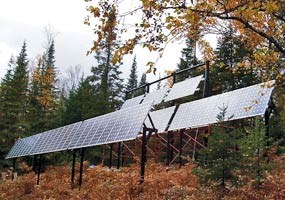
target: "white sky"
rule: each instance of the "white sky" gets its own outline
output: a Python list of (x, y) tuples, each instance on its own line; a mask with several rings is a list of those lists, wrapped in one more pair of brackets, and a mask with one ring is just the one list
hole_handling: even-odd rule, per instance
[[(0, 78), (2, 78), (6, 72), (7, 68), (7, 64), (11, 56), (17, 56), (25, 39), (27, 43), (27, 51), (29, 59), (34, 59), (36, 56), (44, 51), (44, 47), (45, 39), (43, 29), (49, 25), (53, 28), (54, 32), (58, 33), (55, 39), (56, 61), (56, 66), (62, 74), (71, 66), (81, 65), (83, 73), (88, 74), (92, 65), (95, 65), (95, 59), (90, 55), (86, 57), (86, 52), (91, 46), (93, 36), (93, 32), (91, 28), (83, 24), (83, 20), (87, 13), (85, 9), (87, 4), (82, 0), (0, 0), (0, 25), (1, 29), (0, 34)], [(184, 47), (184, 43), (176, 43), (170, 45), (164, 54), (163, 58), (159, 60), (156, 66), (163, 77), (164, 69), (174, 69), (179, 61), (181, 49)], [(155, 59), (155, 55), (139, 48), (136, 52), (137, 58), (139, 75), (147, 69), (146, 64), (150, 58)], [(128, 75), (130, 66), (132, 62), (133, 54), (125, 57), (124, 64), (121, 69), (124, 73), (123, 77), (126, 78)], [(156, 77), (150, 74), (148, 79), (152, 80)]]

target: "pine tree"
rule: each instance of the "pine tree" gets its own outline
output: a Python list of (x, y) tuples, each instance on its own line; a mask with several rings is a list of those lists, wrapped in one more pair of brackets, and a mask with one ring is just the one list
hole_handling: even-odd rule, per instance
[(238, 37), (234, 35), (234, 31), (233, 28), (229, 27), (218, 41), (217, 48), (215, 52), (216, 56), (215, 64), (212, 66), (211, 71), (210, 81), (212, 86), (216, 86), (213, 89), (215, 93), (219, 93), (224, 91), (228, 91), (248, 86), (253, 84), (259, 82), (257, 78), (256, 73), (250, 65), (248, 67), (242, 66), (242, 62), (246, 60), (250, 62), (250, 51), (246, 48), (244, 44)]
[[(134, 89), (138, 87), (138, 82), (137, 69), (137, 65), (136, 56), (134, 56), (133, 61), (131, 68), (130, 73), (126, 87), (126, 91), (128, 91)], [(134, 97), (135, 92), (129, 92), (131, 93), (126, 93), (125, 99), (129, 99)]]
[[(99, 115), (107, 113), (115, 110), (119, 108), (121, 104), (122, 100), (123, 81), (120, 77), (121, 72), (119, 69), (119, 64), (117, 65), (112, 62), (114, 58), (114, 51), (117, 47), (117, 42), (118, 44), (116, 30), (114, 27), (108, 30), (106, 34), (106, 38), (103, 39), (102, 44), (105, 47), (95, 55), (98, 65), (91, 68), (92, 75), (87, 78), (94, 84), (95, 88), (98, 93), (96, 104), (96, 109)], [(110, 11), (109, 23), (116, 23), (116, 9), (112, 7), (112, 11)]]
[(95, 116), (98, 115), (96, 107), (96, 97), (97, 97), (95, 89), (93, 85), (91, 85), (90, 81), (91, 80), (82, 78), (77, 89), (72, 89), (70, 92), (69, 96), (65, 101), (65, 105), (66, 109), (64, 114), (63, 117), (64, 124), (68, 124), (84, 120)]
[[(200, 61), (197, 59), (196, 54), (196, 45), (195, 40), (194, 40), (190, 38), (186, 39), (186, 47), (182, 49), (181, 53), (182, 55), (181, 59), (180, 57), (180, 62), (177, 67), (178, 69), (178, 71), (197, 65)], [(190, 71), (180, 74), (176, 77), (176, 81), (178, 82), (181, 81), (190, 76), (194, 76), (198, 74), (197, 71), (190, 70)]]
[[(147, 83), (146, 77), (146, 73), (143, 73), (142, 75), (138, 86), (141, 87), (146, 85)], [(143, 95), (145, 92), (145, 88), (143, 88), (141, 89), (136, 91), (135, 96)]]
[(43, 55), (38, 57), (38, 61), (37, 66), (32, 75), (31, 85), (30, 100), (30, 121), (33, 122), (32, 132), (34, 133), (43, 131), (49, 129), (53, 128), (60, 125), (60, 121), (58, 118), (58, 110), (61, 110), (61, 105), (59, 101), (59, 97), (58, 92), (56, 87), (56, 83), (57, 79), (56, 80), (55, 61), (54, 56), (55, 52), (54, 45), (54, 41), (52, 40)]
[[(237, 151), (237, 147), (238, 139), (240, 136), (239, 132), (235, 131), (231, 131), (226, 128), (220, 127), (215, 127), (212, 131), (211, 135), (209, 136), (208, 145), (205, 149), (203, 149), (201, 153), (202, 157), (207, 157), (206, 165), (203, 164), (204, 160), (201, 158), (201, 165), (197, 168), (196, 173), (200, 176), (203, 181), (207, 182), (211, 180), (217, 181), (220, 185), (224, 187), (226, 183), (226, 181), (230, 181), (234, 184), (236, 184), (238, 179), (234, 172), (235, 170), (240, 168), (241, 152)], [(225, 122), (225, 118), (227, 107), (225, 106), (219, 109), (222, 111), (217, 115), (217, 121), (221, 124), (224, 120)]]
[(0, 161), (7, 154), (10, 146), (14, 143), (17, 138), (22, 137), (26, 135), (29, 129), (29, 125), (27, 121), (27, 114), (28, 92), (28, 69), (27, 71), (28, 62), (26, 50), (26, 42), (24, 42), (20, 52), (15, 61), (15, 63), (11, 57), (9, 64), (9, 68), (1, 84), (0, 95), (1, 102), (0, 105), (0, 134), (2, 139), (0, 143), (5, 142), (1, 144)]

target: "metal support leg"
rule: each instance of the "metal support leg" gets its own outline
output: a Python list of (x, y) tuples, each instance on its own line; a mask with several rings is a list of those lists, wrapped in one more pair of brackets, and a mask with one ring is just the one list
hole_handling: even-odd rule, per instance
[(170, 150), (170, 161), (174, 160), (173, 159), (174, 154), (172, 146), (173, 148), (174, 144), (174, 136), (173, 132), (170, 132), (170, 145), (171, 143)]
[(121, 166), (123, 167), (125, 160), (125, 154), (123, 142), (122, 141), (121, 148)]
[(80, 165), (80, 169), (79, 184), (79, 191), (81, 189), (82, 181), (83, 168), (84, 154), (85, 149), (83, 147), (81, 150), (81, 156)]
[(180, 138), (179, 145), (179, 167), (183, 166), (182, 165), (182, 160), (183, 146), (183, 134), (184, 130), (180, 130), (179, 134)]
[(13, 165), (12, 176), (12, 180), (14, 180), (15, 176), (14, 178), (14, 174), (16, 170), (16, 158), (14, 158), (13, 161)]
[(170, 132), (168, 132), (167, 135), (167, 157), (166, 155), (167, 159), (166, 162), (166, 166), (169, 166), (170, 162), (170, 147), (171, 149), (170, 144)]
[(71, 174), (72, 172), (71, 177), (71, 186), (73, 190), (74, 187), (74, 182), (75, 172), (75, 168), (76, 154), (76, 150), (74, 150), (73, 153), (72, 165), (72, 169)]
[(112, 165), (112, 161), (113, 157), (112, 159), (113, 153), (113, 144), (110, 144), (110, 148), (109, 161), (109, 169), (111, 169)]
[(120, 167), (121, 162), (120, 164), (121, 161), (121, 142), (119, 142), (118, 145), (118, 151), (117, 164), (117, 169), (121, 168)]
[(39, 155), (38, 164), (37, 177), (37, 185), (39, 185), (40, 181), (41, 166), (42, 159), (42, 155)]
[(141, 155), (141, 166), (140, 179), (140, 183), (141, 185), (144, 181), (145, 170), (146, 158), (146, 146), (147, 142), (146, 131), (144, 127), (143, 132), (142, 140)]
[(35, 173), (36, 175), (37, 171), (36, 169), (37, 159), (37, 155), (34, 155), (33, 160), (33, 165), (32, 169)]

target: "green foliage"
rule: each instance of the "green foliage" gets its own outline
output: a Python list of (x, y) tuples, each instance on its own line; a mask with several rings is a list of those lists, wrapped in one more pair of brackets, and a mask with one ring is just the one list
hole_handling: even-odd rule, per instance
[(211, 74), (210, 78), (211, 86), (215, 86), (212, 89), (215, 94), (240, 88), (248, 86), (256, 83), (261, 81), (257, 77), (257, 73), (252, 65), (244, 66), (244, 62), (250, 63), (251, 57), (251, 53), (246, 47), (244, 43), (236, 36), (235, 36), (233, 28), (229, 27), (219, 39), (218, 41), (217, 48), (215, 51), (216, 58), (213, 66), (211, 66)]
[(264, 172), (268, 167), (267, 161), (265, 158), (266, 152), (268, 148), (266, 144), (267, 139), (265, 135), (265, 128), (260, 119), (256, 118), (254, 122), (254, 127), (252, 128), (246, 128), (246, 133), (240, 140), (239, 148), (243, 156), (244, 169), (248, 174), (250, 176), (260, 184), (260, 179), (264, 176)]
[[(192, 38), (187, 38), (186, 41), (186, 47), (182, 49), (181, 53), (182, 55), (182, 56), (178, 65), (177, 64), (178, 71), (197, 65), (200, 61), (197, 59), (196, 54), (196, 44), (195, 40), (191, 39)], [(201, 71), (197, 70), (190, 70), (190, 71), (177, 75), (176, 80), (177, 82), (182, 81), (189, 77), (189, 76), (193, 76), (200, 75), (201, 73)], [(203, 71), (202, 72), (203, 74)]]
[[(9, 63), (9, 68), (1, 84), (0, 91), (0, 142), (1, 146), (0, 151), (0, 160), (4, 160), (4, 157), (8, 152), (10, 148), (18, 138), (26, 135), (29, 130), (29, 124), (27, 120), (28, 86), (28, 72), (27, 68), (28, 62), (26, 50), (26, 42), (24, 42), (20, 52), (17, 57), (15, 63), (12, 58)], [(5, 162), (0, 164), (0, 169), (2, 166)]]
[[(141, 87), (141, 86), (145, 86), (147, 84), (146, 73), (143, 73), (141, 76), (140, 81), (138, 86)], [(145, 93), (145, 88), (143, 88), (139, 90), (138, 89), (135, 95), (136, 96), (137, 96), (141, 95)]]
[[(227, 128), (215, 127), (212, 132), (208, 139), (208, 146), (201, 151), (201, 155), (207, 160), (200, 159), (201, 164), (195, 171), (197, 175), (201, 178), (202, 182), (206, 182), (214, 181), (218, 182), (221, 186), (225, 186), (226, 181), (230, 181), (234, 184), (238, 184), (238, 178), (234, 172), (240, 168), (240, 164), (241, 155), (237, 148), (237, 142), (239, 135), (237, 132), (228, 130)], [(217, 117), (219, 124), (225, 120), (226, 108), (227, 107), (223, 107)], [(206, 165), (203, 165), (203, 162), (206, 162)]]
[[(133, 58), (133, 62), (131, 68), (130, 73), (127, 84), (126, 85), (126, 91), (128, 91), (134, 89), (138, 87), (138, 82), (137, 69), (137, 65), (136, 56)], [(129, 99), (134, 97), (135, 96), (135, 92), (130, 92), (132, 93), (126, 93), (125, 99)]]

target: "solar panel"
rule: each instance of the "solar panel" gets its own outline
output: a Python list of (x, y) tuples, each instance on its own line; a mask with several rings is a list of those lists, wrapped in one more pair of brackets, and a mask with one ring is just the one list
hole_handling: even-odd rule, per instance
[(149, 93), (148, 92), (144, 98), (143, 102), (146, 102), (154, 100), (153, 106), (154, 105), (156, 105), (162, 102), (162, 101), (169, 89), (170, 88), (163, 87), (165, 88), (162, 88), (153, 92)]
[(265, 83), (259, 84), (244, 88), (229, 92), (219, 95), (217, 95), (183, 104), (181, 104), (177, 111), (175, 116), (170, 126), (169, 130), (175, 130), (184, 128), (197, 127), (215, 123), (217, 122), (217, 116), (221, 111), (221, 107), (227, 107), (226, 112), (225, 121), (238, 119), (256, 116), (264, 114), (268, 104), (273, 88), (274, 81), (270, 81)]
[[(171, 106), (173, 107), (170, 107), (163, 109), (151, 112), (150, 113), (151, 118), (155, 127), (158, 131), (158, 133), (161, 133), (165, 131), (167, 127), (171, 117), (173, 114), (176, 106)], [(148, 117), (145, 122), (145, 125), (150, 128), (152, 128), (152, 126)]]
[(80, 126), (82, 122), (78, 122), (73, 124), (72, 124), (58, 128), (41, 133), (41, 136), (34, 147), (33, 148), (30, 154), (33, 155), (47, 153), (65, 150), (67, 150), (67, 149), (72, 138), (75, 133)]
[[(129, 108), (130, 107), (140, 104), (144, 97), (144, 95), (142, 95), (126, 100), (122, 106), (121, 109)], [(145, 102), (147, 102), (146, 100)]]
[(187, 96), (192, 95), (194, 94), (199, 84), (203, 77), (203, 75), (201, 75), (196, 77), (190, 78), (185, 80), (174, 84), (169, 93), (165, 99), (165, 102), (180, 98)]
[(9, 152), (6, 157), (6, 159), (13, 158), (21, 157), (24, 156), (29, 155), (31, 150), (35, 144), (38, 140), (40, 136), (40, 134), (36, 134), (38, 135), (35, 135), (21, 139), (17, 140), (15, 144), (13, 146)]
[(74, 136), (69, 146), (69, 149), (72, 149), (99, 145), (123, 141), (131, 140), (136, 138), (152, 106), (152, 102), (146, 102), (129, 108), (123, 109), (97, 117), (89, 119), (84, 121)]
[(229, 119), (231, 116), (232, 120), (237, 119), (248, 117), (256, 116), (264, 114), (268, 105), (273, 88), (275, 81), (269, 81), (269, 82), (258, 84), (241, 89), (240, 89), (220, 95), (220, 97), (217, 106), (218, 106), (215, 111), (219, 112), (221, 107), (227, 107), (225, 119)]

